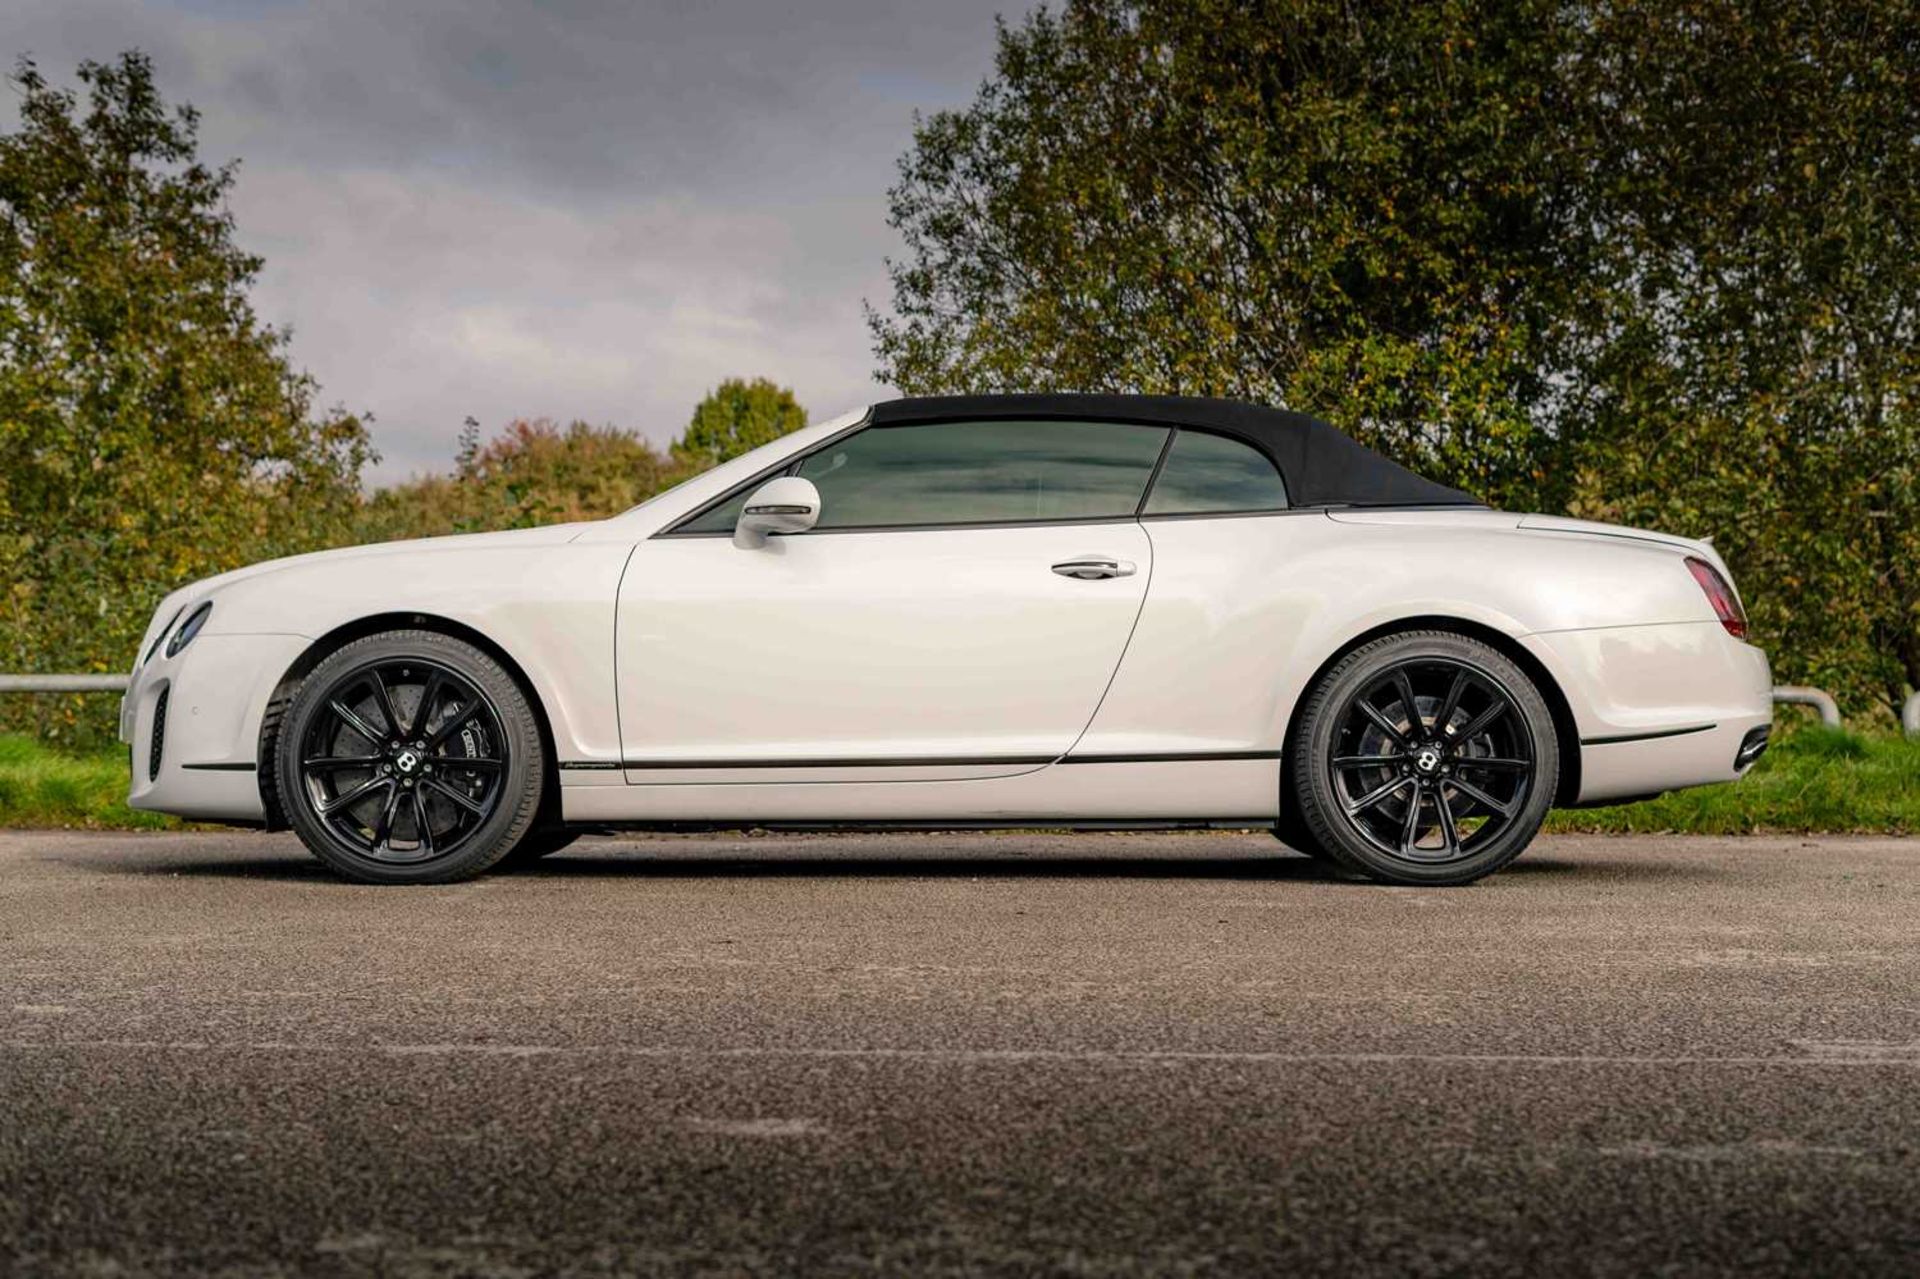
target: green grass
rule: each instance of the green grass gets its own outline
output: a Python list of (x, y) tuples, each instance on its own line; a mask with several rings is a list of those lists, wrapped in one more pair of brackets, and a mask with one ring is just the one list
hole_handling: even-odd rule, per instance
[[(1547, 829), (1566, 832), (1674, 832), (1720, 834), (1796, 832), (1913, 834), (1920, 831), (1920, 741), (1803, 728), (1785, 733), (1751, 773), (1740, 782), (1673, 793), (1653, 801), (1623, 807), (1555, 812)], [(25, 735), (0, 735), (0, 828), (168, 829), (182, 826), (177, 819), (127, 809), (128, 762), (124, 750), (79, 756), (58, 754)]]
[(131, 810), (124, 804), (129, 782), (129, 763), (124, 749), (80, 756), (56, 753), (26, 735), (0, 735), (0, 828), (78, 827), (112, 829), (166, 829), (182, 825), (176, 818)]
[(1550, 816), (1548, 830), (1569, 832), (1676, 832), (1710, 834), (1785, 832), (1913, 834), (1920, 831), (1920, 741), (1890, 736), (1870, 736), (1809, 727), (1783, 733), (1753, 770), (1739, 782), (1674, 792), (1652, 801), (1619, 807), (1561, 811)]

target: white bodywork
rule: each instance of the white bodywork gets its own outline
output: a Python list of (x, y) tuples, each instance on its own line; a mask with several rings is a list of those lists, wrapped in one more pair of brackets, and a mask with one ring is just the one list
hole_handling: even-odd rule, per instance
[[(1578, 788), (1560, 799), (1585, 803), (1731, 779), (1742, 738), (1772, 717), (1766, 656), (1726, 632), (1682, 560), (1691, 554), (1725, 568), (1705, 543), (1573, 521), (1475, 510), (1299, 510), (1255, 516), (1132, 518), (1074, 524), (799, 533), (744, 550), (726, 536), (656, 536), (724, 492), (859, 424), (858, 414), (795, 433), (608, 521), (349, 549), (271, 562), (196, 583), (167, 597), (150, 624), (122, 714), (122, 736), (135, 746), (131, 805), (210, 820), (265, 821), (259, 780), (262, 719), (271, 701), (341, 635), (410, 624), (449, 630), (490, 646), (525, 678), (551, 731), (565, 820), (576, 822), (1195, 820), (1272, 822), (1280, 805), (1279, 756), (1293, 708), (1320, 669), (1360, 638), (1402, 625), (1466, 628), (1528, 659), (1570, 721)], [(162, 630), (207, 599), (214, 605), (203, 631), (176, 657), (166, 656)], [(1133, 571), (1094, 581), (1059, 575), (1050, 565), (1087, 556), (1117, 561)], [(170, 696), (159, 772), (147, 776), (154, 710), (163, 688)]]

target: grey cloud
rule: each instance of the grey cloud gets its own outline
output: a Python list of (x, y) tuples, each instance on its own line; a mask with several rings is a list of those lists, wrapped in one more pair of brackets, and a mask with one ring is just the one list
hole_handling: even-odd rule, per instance
[(964, 102), (991, 66), (993, 0), (821, 0), (793, 5), (413, 3), (401, 5), (15, 0), (0, 23), (0, 50), (33, 53), (50, 75), (66, 77), (75, 61), (137, 46), (151, 53), (168, 94), (202, 109), (204, 154), (243, 160), (234, 206), (243, 240), (268, 258), (257, 301), (264, 316), (295, 327), (294, 355), (321, 380), (326, 398), (376, 413), (384, 476), (445, 464), (461, 417), (471, 412), (490, 427), (514, 415), (576, 416), (637, 426), (664, 443), (707, 387), (725, 375), (764, 374), (791, 383), (818, 417), (877, 395), (860, 299), (885, 300), (883, 192), (909, 139), (912, 112)]

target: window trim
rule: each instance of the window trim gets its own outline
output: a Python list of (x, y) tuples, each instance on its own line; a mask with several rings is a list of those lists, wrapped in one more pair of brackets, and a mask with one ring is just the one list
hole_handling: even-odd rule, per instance
[(1139, 516), (1139, 523), (1146, 523), (1215, 519), (1245, 519), (1290, 516), (1310, 514), (1328, 514), (1328, 507), (1298, 506), (1285, 508), (1243, 509), (1196, 512), (1183, 512), (1147, 514)]
[(822, 441), (814, 447), (789, 456), (735, 485), (649, 536), (648, 540), (678, 537), (699, 538), (722, 536), (731, 537), (731, 531), (686, 531), (686, 526), (744, 493), (775, 478), (790, 474), (804, 459), (869, 427), (871, 423), (871, 409), (860, 420)]
[[(1188, 519), (1280, 514), (1306, 509), (1320, 509), (1293, 504), (1291, 488), (1281, 467), (1265, 451), (1234, 435), (1199, 427), (1178, 426), (1173, 429), (1136, 512), (1140, 521), (1178, 519)], [(1245, 448), (1270, 465), (1281, 486), (1284, 505), (1275, 507), (1235, 508), (1201, 511), (1147, 512), (1147, 507), (1180, 435), (1188, 432), (1222, 439)]]
[(1138, 522), (1176, 437), (1187, 427), (1167, 423), (1108, 416), (1095, 417), (1021, 414), (945, 416), (881, 427), (873, 425), (870, 412), (858, 422), (803, 451), (790, 456), (734, 486), (650, 536), (647, 540), (670, 539), (732, 538), (732, 530), (689, 530), (684, 527), (769, 480), (795, 473), (806, 460), (869, 429), (903, 429), (958, 424), (1033, 420), (1144, 427), (1163, 430), (1167, 434), (1133, 512), (1119, 515), (1030, 520), (926, 523), (809, 529), (804, 536), (1031, 527), (1055, 527)]

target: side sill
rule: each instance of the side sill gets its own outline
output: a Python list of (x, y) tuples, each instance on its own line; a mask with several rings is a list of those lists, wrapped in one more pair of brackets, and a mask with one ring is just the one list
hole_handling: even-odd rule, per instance
[(1034, 817), (1021, 819), (973, 820), (920, 819), (908, 821), (883, 819), (823, 821), (815, 819), (730, 821), (648, 820), (596, 820), (560, 823), (567, 828), (585, 833), (709, 833), (763, 831), (794, 832), (942, 832), (1022, 830), (1092, 832), (1207, 830), (1273, 830), (1275, 823), (1273, 817), (1130, 819)]
[(909, 767), (1010, 766), (1208, 762), (1281, 759), (1282, 753), (1276, 750), (1246, 750), (1242, 751), (1096, 754), (1056, 756), (904, 757), (856, 757), (844, 758), (689, 760), (561, 761), (557, 768), (569, 771), (654, 770), (827, 769)]
[(865, 757), (786, 759), (751, 758), (719, 760), (628, 759), (619, 766), (631, 771), (658, 770), (690, 771), (707, 770), (765, 769), (770, 770), (917, 767), (994, 766), (1030, 766), (1051, 764), (1056, 756), (952, 757)]
[(1280, 760), (1283, 752), (1276, 750), (1248, 750), (1243, 751), (1167, 753), (1157, 754), (1102, 754), (1070, 755), (1058, 761), (1061, 765), (1086, 764), (1116, 764), (1182, 762), (1208, 762), (1254, 760)]

